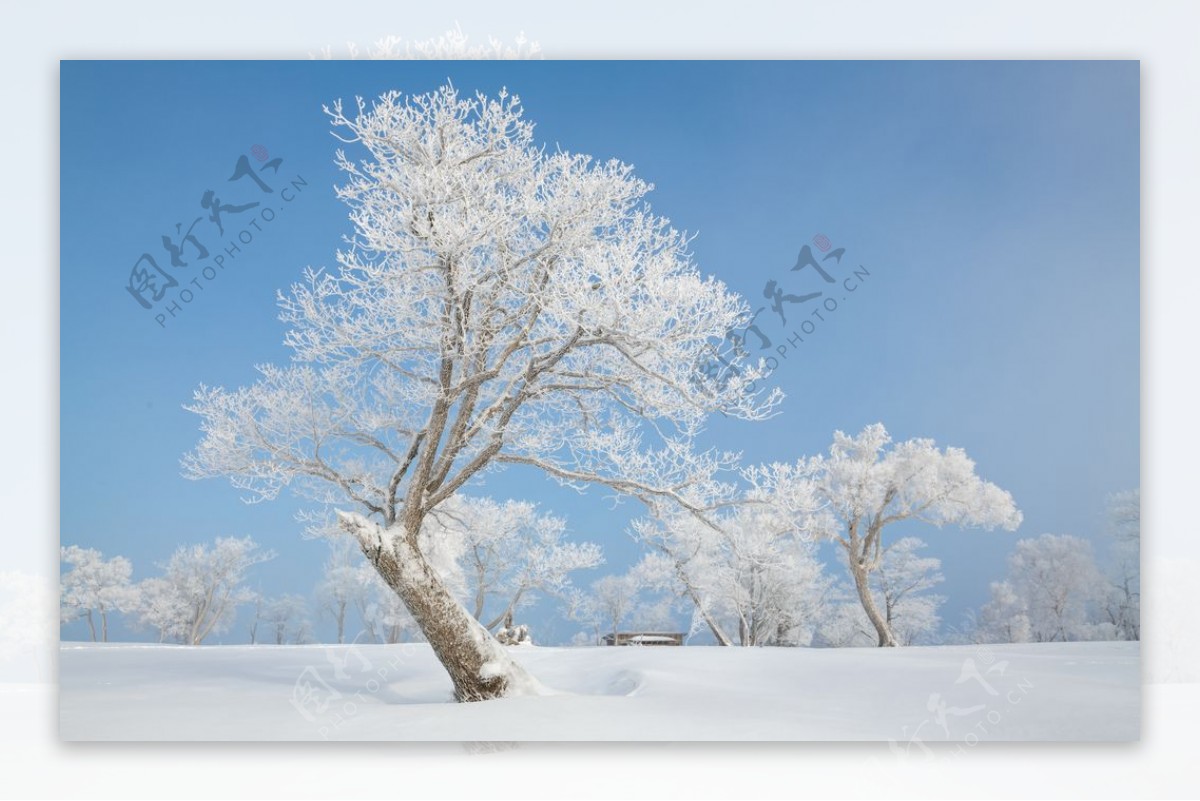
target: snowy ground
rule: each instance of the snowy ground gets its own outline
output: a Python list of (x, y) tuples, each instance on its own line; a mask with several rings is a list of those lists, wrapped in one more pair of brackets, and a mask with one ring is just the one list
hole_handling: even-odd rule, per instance
[(913, 753), (931, 741), (1048, 740), (1136, 740), (1140, 730), (1139, 646), (1135, 643), (1086, 643), (886, 649), (684, 648), (513, 648), (520, 661), (558, 694), (463, 705), (450, 702), (450, 684), (427, 646), (178, 646), (65, 644), (60, 662), (60, 736), (67, 740), (298, 740), (537, 741), (560, 740), (888, 740)]

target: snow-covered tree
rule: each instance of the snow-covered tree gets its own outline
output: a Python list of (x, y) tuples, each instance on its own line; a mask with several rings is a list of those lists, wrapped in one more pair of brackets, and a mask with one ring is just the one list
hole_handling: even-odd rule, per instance
[(1104, 600), (1105, 613), (1118, 638), (1126, 640), (1140, 640), (1140, 490), (1135, 490), (1114, 494), (1108, 501), (1108, 519), (1109, 559), (1108, 580), (1111, 585)]
[(648, 595), (644, 588), (629, 616), (629, 626), (637, 630), (646, 631), (672, 632), (678, 630), (679, 606), (679, 598), (663, 594), (657, 595)]
[(138, 629), (150, 629), (157, 633), (159, 643), (163, 643), (172, 640), (181, 642), (185, 641), (183, 621), (188, 617), (187, 599), (172, 582), (165, 578), (154, 577), (146, 579), (138, 583), (137, 587), (139, 595), (134, 626)]
[(243, 584), (247, 571), (253, 566), (274, 557), (272, 552), (262, 550), (259, 545), (248, 538), (218, 538), (212, 545), (202, 544), (178, 547), (165, 567), (163, 576), (141, 582), (140, 623), (159, 631), (161, 641), (170, 638), (189, 645), (200, 645), (207, 636), (227, 630), (232, 623), (238, 606), (255, 599), (256, 594)]
[(977, 623), (976, 640), (980, 642), (996, 642), (1023, 643), (1033, 641), (1033, 633), (1027, 603), (1018, 594), (1012, 583), (1006, 580), (990, 583), (990, 600), (981, 608)]
[(588, 596), (583, 608), (587, 610), (580, 618), (592, 617), (600, 622), (612, 635), (616, 645), (616, 638), (624, 622), (637, 605), (640, 586), (636, 578), (630, 574), (605, 576), (591, 583)]
[(1020, 540), (1008, 560), (1008, 579), (992, 585), (992, 598), (980, 613), (982, 630), (991, 639), (1006, 641), (1059, 642), (1095, 639), (1104, 633), (1097, 628), (1096, 602), (1103, 597), (1104, 580), (1094, 561), (1091, 546), (1086, 540), (1069, 535), (1044, 534), (1037, 538)]
[(882, 564), (873, 577), (874, 589), (887, 622), (900, 645), (910, 645), (923, 642), (936, 632), (940, 624), (938, 609), (945, 600), (944, 596), (932, 594), (928, 591), (944, 580), (941, 570), (941, 560), (935, 557), (921, 556), (919, 552), (927, 545), (917, 537), (906, 537), (896, 541), (886, 548)]
[[(595, 544), (566, 542), (566, 522), (557, 516), (539, 513), (536, 504), (514, 501), (498, 502), (486, 497), (455, 496), (428, 515), (420, 535), (421, 551), (452, 594), (468, 603), (474, 616), (493, 632), (516, 612), (537, 600), (539, 593), (564, 599), (571, 589), (570, 573), (602, 564), (600, 549)], [(337, 623), (341, 643), (348, 611), (358, 608), (369, 640), (397, 642), (399, 637), (411, 635), (413, 622), (402, 605), (397, 610), (395, 592), (390, 599), (379, 597), (377, 582), (356, 563), (361, 560), (342, 548), (348, 541), (335, 535), (325, 524), (313, 526), (313, 534), (329, 538), (332, 552), (316, 594), (323, 608)]]
[(711, 630), (720, 645), (809, 645), (820, 619), (831, 581), (823, 575), (823, 567), (816, 557), (816, 546), (792, 514), (782, 513), (768, 498), (752, 497), (743, 504), (700, 518), (682, 512), (634, 522), (635, 536), (657, 549), (639, 565), (646, 584), (659, 587), (674, 583), (680, 596), (690, 598), (695, 606), (693, 630), (702, 622)]
[(577, 634), (571, 644), (580, 644), (576, 641), (587, 635), (593, 645), (602, 645), (601, 640), (606, 624), (602, 613), (592, 592), (577, 587), (570, 590), (564, 600), (561, 612), (566, 619), (585, 625), (585, 630)]
[(356, 564), (354, 556), (345, 546), (345, 540), (331, 540), (331, 552), (325, 564), (322, 577), (317, 587), (316, 595), (321, 610), (332, 618), (336, 626), (336, 640), (338, 644), (344, 644), (347, 615), (350, 610), (361, 606), (370, 589), (364, 581)]
[[(318, 514), (304, 514), (310, 523), (308, 532), (311, 537), (324, 539), (331, 549), (322, 578), (317, 587), (317, 600), (322, 610), (338, 623), (339, 642), (345, 641), (350, 609), (357, 610), (363, 629), (354, 637), (355, 641), (364, 636), (368, 642), (393, 644), (422, 637), (401, 598), (386, 583), (372, 564), (364, 560), (356, 544), (347, 538), (340, 525)], [(465, 544), (461, 536), (441, 536), (447, 532), (434, 518), (443, 516), (436, 513), (428, 518), (419, 536), (420, 547), (429, 565), (456, 599), (463, 600), (468, 596), (467, 578), (464, 572)]]
[(830, 602), (820, 623), (818, 641), (821, 645), (838, 648), (875, 646), (878, 642), (876, 632), (852, 589), (839, 588), (835, 593), (831, 593)]
[(342, 507), (341, 523), (406, 606), (447, 670), (461, 702), (538, 690), (536, 684), (444, 585), (418, 541), (428, 516), (491, 467), (530, 466), (571, 485), (597, 484), (647, 501), (689, 504), (689, 488), (707, 481), (730, 457), (692, 447), (695, 436), (710, 413), (756, 420), (768, 414), (780, 395), (754, 389), (762, 364), (708, 380), (698, 366), (710, 363), (714, 344), (749, 316), (745, 301), (696, 269), (688, 253), (688, 239), (643, 202), (649, 188), (628, 166), (540, 147), (515, 95), (467, 98), (448, 86), (420, 97), (388, 92), (370, 107), (360, 100), (348, 116), (340, 102), (329, 111), (335, 131), (364, 154), (360, 161), (340, 152), (336, 161), (348, 178), (337, 194), (349, 205), (354, 232), (334, 271), (312, 270), (280, 300), (293, 360), (289, 367), (263, 366), (257, 383), (234, 391), (201, 386), (189, 408), (201, 418), (203, 439), (184, 462), (188, 477), (226, 477), (255, 499), (271, 499), (287, 486)]
[[(735, 643), (718, 617), (714, 601), (707, 592), (706, 578), (711, 576), (712, 543), (721, 531), (712, 523), (680, 516), (667, 512), (662, 520), (650, 518), (633, 522), (633, 531), (636, 538), (654, 548), (653, 552), (645, 555), (635, 568), (634, 574), (644, 589), (657, 593), (671, 593), (689, 604), (692, 620), (690, 630), (692, 634), (706, 627), (719, 645), (729, 646)], [(703, 530), (698, 529), (693, 523), (703, 525)]]
[(836, 431), (829, 454), (806, 459), (794, 465), (774, 465), (749, 471), (756, 484), (783, 499), (795, 492), (801, 499), (801, 506), (810, 506), (809, 494), (814, 495), (821, 513), (810, 518), (814, 532), (832, 540), (842, 547), (858, 598), (877, 635), (878, 646), (894, 646), (900, 644), (884, 613), (875, 602), (871, 577), (883, 564), (885, 549), (884, 532), (887, 527), (907, 519), (942, 526), (1016, 529), (1023, 518), (1009, 493), (975, 474), (975, 464), (960, 447), (939, 450), (931, 439), (914, 439), (894, 444), (882, 424), (872, 424), (855, 437)]
[[(249, 643), (253, 645), (258, 643), (259, 635), (263, 621), (264, 605), (264, 599), (260, 593), (255, 592), (253, 613), (249, 626)], [(160, 643), (162, 640), (162, 635), (160, 631)]]
[(98, 550), (73, 545), (60, 548), (60, 560), (71, 568), (61, 576), (60, 615), (62, 622), (68, 622), (82, 617), (86, 619), (92, 641), (98, 640), (95, 616), (99, 617), (101, 627), (99, 640), (108, 642), (108, 616), (110, 612), (124, 612), (134, 610), (138, 601), (138, 591), (131, 581), (132, 566), (129, 560), (120, 556), (106, 560)]
[[(882, 564), (871, 576), (871, 586), (875, 605), (883, 614), (899, 645), (928, 643), (941, 623), (938, 611), (945, 598), (928, 591), (944, 580), (939, 559), (918, 554), (927, 545), (917, 537), (904, 537), (885, 548)], [(836, 595), (851, 602), (832, 604), (820, 624), (821, 639), (825, 644), (836, 647), (878, 645), (877, 634), (854, 590), (841, 589)]]
[(459, 560), (473, 615), (490, 630), (494, 630), (519, 609), (535, 601), (539, 592), (563, 599), (570, 586), (570, 573), (595, 567), (603, 562), (599, 545), (565, 541), (566, 523), (561, 517), (539, 513), (535, 504), (517, 501), (497, 502), (491, 499), (462, 496), (450, 499), (433, 513), (427, 521), (431, 541), (459, 540), (462, 554)]
[(262, 605), (261, 620), (269, 629), (276, 645), (303, 642), (309, 630), (308, 605), (304, 597), (294, 594), (285, 594), (274, 598), (265, 599)]

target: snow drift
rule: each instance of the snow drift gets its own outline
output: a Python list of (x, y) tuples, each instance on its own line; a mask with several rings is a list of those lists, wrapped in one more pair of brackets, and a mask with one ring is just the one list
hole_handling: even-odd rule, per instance
[(513, 647), (510, 653), (557, 693), (462, 705), (453, 702), (451, 683), (427, 644), (344, 646), (171, 646), (120, 644), (63, 644), (60, 662), (60, 736), (68, 740), (340, 740), (473, 741), (702, 740), (880, 740), (913, 754), (935, 741), (1062, 740), (1119, 741), (1138, 739), (1140, 727), (1139, 643), (1113, 642), (1018, 645), (835, 649), (682, 647), (565, 648)]

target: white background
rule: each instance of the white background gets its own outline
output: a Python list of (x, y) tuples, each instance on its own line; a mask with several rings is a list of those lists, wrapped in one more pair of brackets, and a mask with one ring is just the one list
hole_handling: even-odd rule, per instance
[(7, 254), (0, 303), (3, 348), (3, 539), (0, 568), (56, 577), (58, 526), (58, 60), (66, 58), (305, 58), (329, 46), (336, 58), (392, 34), (414, 41), (435, 38), (457, 23), (476, 45), (491, 36), (511, 44), (522, 31), (550, 58), (1116, 58), (1142, 61), (1142, 351), (1145, 634), (1143, 742), (1108, 746), (981, 744), (956, 757), (898, 759), (882, 744), (524, 745), (487, 754), (458, 746), (219, 744), (82, 745), (57, 743), (53, 688), (15, 688), (0, 697), (0, 794), (18, 797), (467, 797), (526, 798), (637, 796), (690, 798), (811, 796), (949, 798), (1038, 795), (1087, 798), (1195, 795), (1200, 789), (1195, 767), (1200, 692), (1196, 625), (1188, 618), (1200, 565), (1195, 506), (1197, 424), (1196, 234), (1200, 197), (1200, 4), (1181, 2), (915, 2), (723, 3), (577, 2), (440, 4), (203, 1), (175, 6), (155, 1), (6, 6), (3, 60), (3, 186), (0, 209)]

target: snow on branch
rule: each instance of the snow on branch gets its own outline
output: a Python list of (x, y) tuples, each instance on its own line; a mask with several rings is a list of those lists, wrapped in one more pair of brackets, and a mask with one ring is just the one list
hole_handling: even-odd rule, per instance
[(389, 92), (373, 102), (333, 103), (327, 110), (336, 136), (355, 152), (338, 151), (337, 162), (347, 177), (336, 193), (347, 205), (354, 233), (331, 269), (311, 269), (278, 300), (294, 362), (287, 367), (261, 366), (258, 382), (236, 390), (200, 387), (188, 409), (200, 416), (204, 438), (182, 464), (189, 478), (225, 476), (252, 501), (274, 498), (285, 486), (325, 503), (349, 502), (390, 526), (408, 514), (410, 525), (488, 470), (502, 464), (532, 464), (564, 483), (605, 485), (621, 493), (677, 501), (705, 492), (715, 472), (730, 467), (728, 455), (697, 452), (691, 445), (712, 412), (755, 421), (770, 415), (782, 397), (777, 390), (746, 391), (757, 375), (752, 368), (724, 387), (701, 379), (696, 366), (749, 309), (745, 302), (691, 262), (687, 236), (651, 210), (645, 199), (652, 188), (622, 162), (542, 148), (515, 94), (465, 96), (447, 86), (423, 96)]

